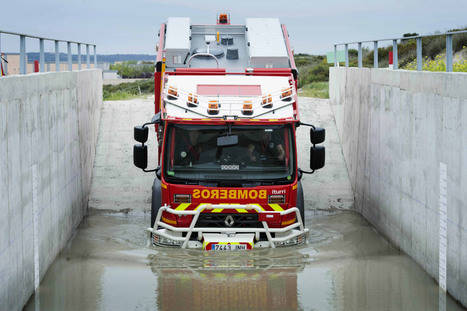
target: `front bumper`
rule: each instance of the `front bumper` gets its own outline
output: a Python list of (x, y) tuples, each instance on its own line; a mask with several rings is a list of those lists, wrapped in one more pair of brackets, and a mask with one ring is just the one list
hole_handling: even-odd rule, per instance
[[(301, 244), (305, 244), (308, 234), (308, 229), (304, 227), (299, 210), (295, 207), (282, 211), (269, 211), (265, 212), (255, 205), (229, 204), (203, 204), (195, 210), (176, 210), (166, 205), (162, 206), (159, 210), (153, 228), (148, 228), (150, 240), (150, 244), (160, 246), (168, 246), (186, 248), (205, 248), (203, 234), (218, 234), (218, 241), (224, 243), (237, 235), (240, 236), (249, 233), (255, 235), (251, 242), (251, 248), (271, 248)], [(260, 221), (263, 227), (257, 228), (231, 228), (226, 226), (222, 228), (200, 227), (195, 226), (201, 213), (205, 210), (212, 210), (215, 209), (235, 209), (256, 210), (257, 214), (264, 213), (271, 214), (276, 213), (282, 216), (291, 213), (295, 213), (297, 222), (282, 228), (269, 228), (267, 221)], [(165, 211), (177, 215), (192, 215), (193, 217), (189, 227), (176, 227), (161, 221), (162, 212)], [(267, 240), (260, 240), (261, 233), (265, 234)], [(190, 239), (193, 233), (197, 234), (197, 239)], [(223, 242), (223, 237), (225, 237), (225, 241)]]

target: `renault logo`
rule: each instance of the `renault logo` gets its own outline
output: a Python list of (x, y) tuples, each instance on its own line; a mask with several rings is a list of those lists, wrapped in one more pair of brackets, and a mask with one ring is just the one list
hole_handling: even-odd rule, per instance
[(234, 220), (232, 216), (230, 215), (229, 215), (225, 218), (225, 222), (224, 220), (225, 224), (229, 227), (232, 227), (233, 223), (234, 225)]

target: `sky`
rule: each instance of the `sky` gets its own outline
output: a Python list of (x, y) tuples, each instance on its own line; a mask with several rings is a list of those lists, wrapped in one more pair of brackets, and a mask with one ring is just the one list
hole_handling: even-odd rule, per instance
[[(189, 16), (193, 24), (208, 24), (215, 23), (217, 12), (230, 12), (232, 24), (244, 24), (245, 17), (278, 17), (288, 28), (292, 47), (296, 53), (322, 54), (332, 50), (335, 43), (398, 37), (404, 33), (413, 32), (427, 34), (467, 26), (467, 0), (383, 0), (355, 0), (351, 1), (337, 0), (306, 1), (294, 0), (275, 1), (271, 0), (229, 0), (133, 0), (129, 1), (117, 0), (5, 0), (0, 7), (0, 30), (18, 32), (60, 39), (96, 43), (98, 54), (137, 53), (154, 54), (157, 41), (157, 33), (161, 23), (171, 16)], [(19, 40), (2, 34), (1, 39), (1, 50), (9, 52), (18, 52)], [(38, 40), (27, 39), (27, 52), (38, 52)], [(47, 42), (46, 50), (53, 51), (53, 42)], [(62, 51), (66, 49), (63, 44)]]

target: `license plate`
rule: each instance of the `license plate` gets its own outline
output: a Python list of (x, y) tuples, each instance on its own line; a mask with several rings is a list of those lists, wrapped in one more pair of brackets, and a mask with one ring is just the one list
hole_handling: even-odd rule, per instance
[(243, 250), (247, 250), (247, 245), (245, 244), (212, 244), (211, 246), (211, 250), (218, 251), (228, 251)]

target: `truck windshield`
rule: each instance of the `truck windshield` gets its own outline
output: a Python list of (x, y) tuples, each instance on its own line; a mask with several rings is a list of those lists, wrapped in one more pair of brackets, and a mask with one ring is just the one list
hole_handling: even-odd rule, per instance
[[(227, 126), (173, 125), (167, 129), (164, 162), (164, 177), (172, 182), (206, 182), (225, 183), (232, 182), (243, 183), (254, 182), (287, 183), (292, 182), (294, 175), (294, 145), (291, 125), (259, 126), (231, 126), (229, 130)], [(223, 142), (219, 143), (219, 136)]]

